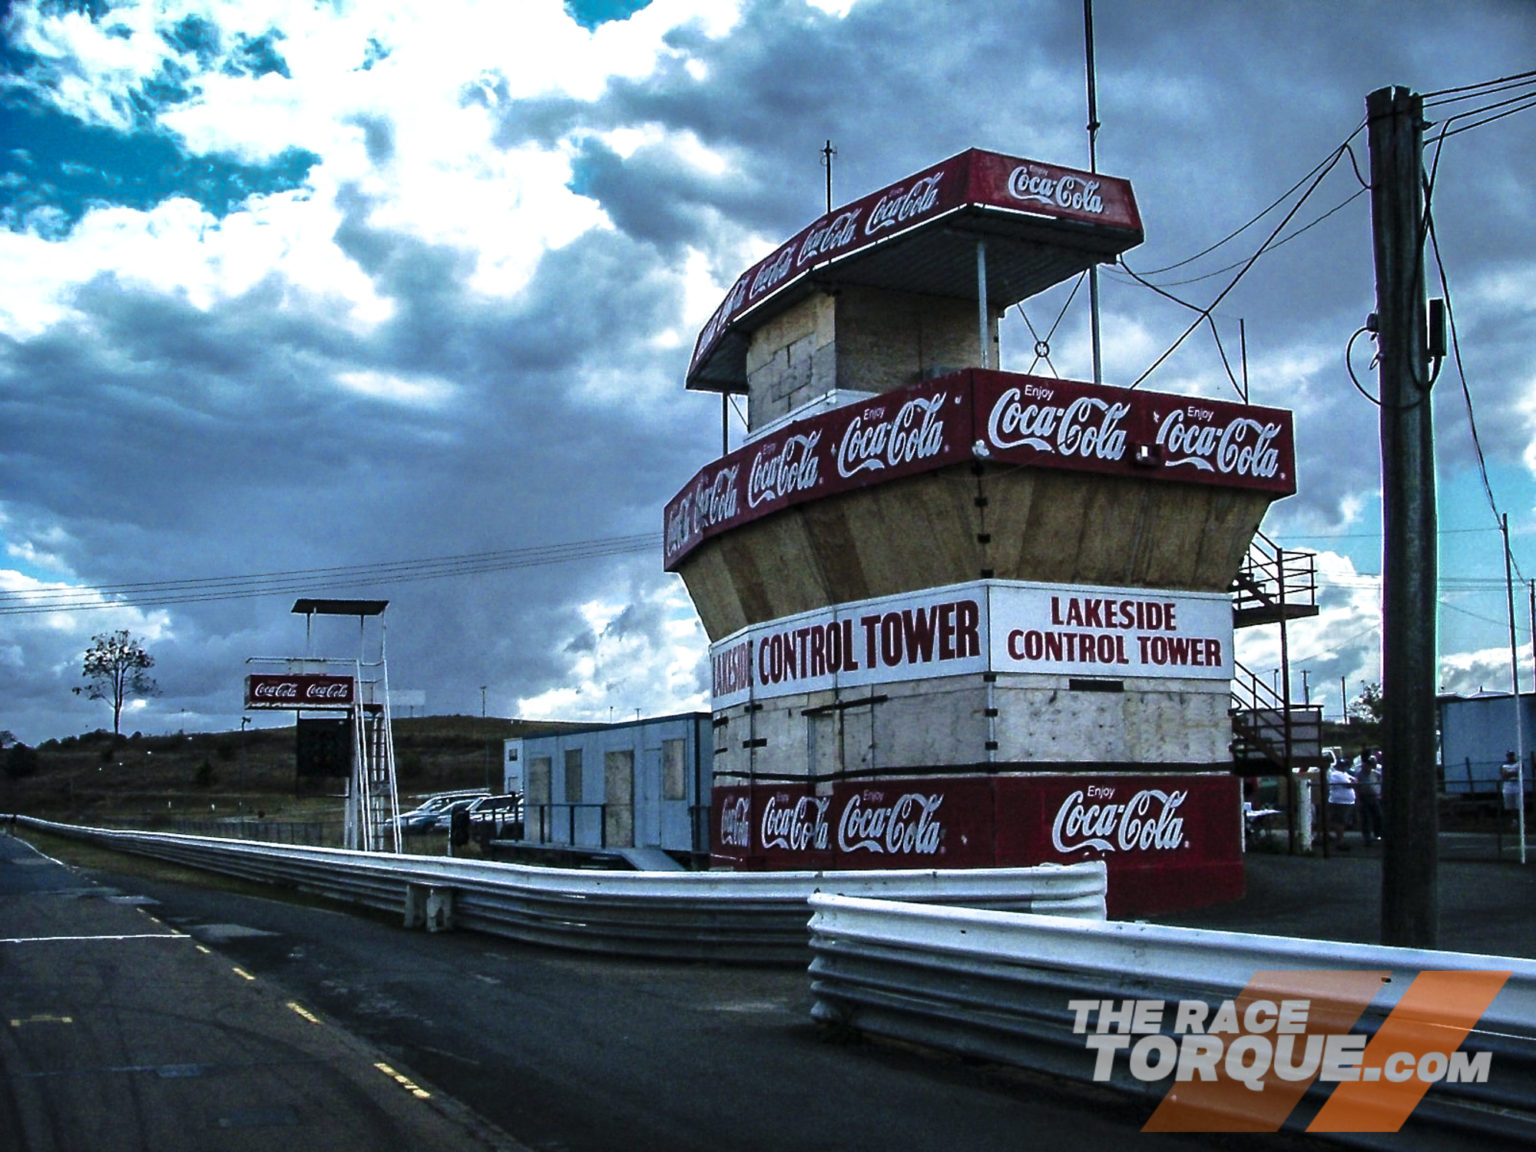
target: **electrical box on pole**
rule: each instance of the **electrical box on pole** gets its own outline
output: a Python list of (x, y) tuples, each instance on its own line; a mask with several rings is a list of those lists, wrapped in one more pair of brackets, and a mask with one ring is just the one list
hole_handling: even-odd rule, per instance
[(1383, 789), (1385, 832), (1383, 849), (1381, 941), (1388, 945), (1433, 949), (1438, 933), (1438, 824), (1435, 725), (1437, 585), (1437, 529), (1432, 407), (1424, 290), (1425, 208), (1422, 197), (1423, 97), (1395, 86), (1370, 93), (1367, 106), (1379, 366), (1383, 525)]

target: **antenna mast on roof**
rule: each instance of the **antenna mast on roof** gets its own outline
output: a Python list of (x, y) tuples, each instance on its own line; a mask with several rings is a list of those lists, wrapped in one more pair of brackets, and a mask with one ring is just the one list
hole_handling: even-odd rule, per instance
[(830, 139), (827, 139), (821, 152), (825, 169), (825, 189), (826, 211), (829, 215), (833, 208), (832, 192), (832, 176), (833, 158), (836, 154), (836, 150), (831, 145)]
[[(1097, 115), (1092, 0), (1084, 0), (1087, 97), (1090, 172), (1097, 174), (1096, 153), (1096, 135), (1100, 126)], [(1099, 384), (1103, 383), (1100, 329), (1100, 313), (1098, 268), (1096, 262), (1089, 269), (1093, 382)]]

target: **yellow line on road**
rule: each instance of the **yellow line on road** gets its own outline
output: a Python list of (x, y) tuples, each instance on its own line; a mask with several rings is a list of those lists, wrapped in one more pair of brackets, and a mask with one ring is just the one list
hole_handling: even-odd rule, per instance
[(375, 1062), (374, 1067), (394, 1080), (418, 1099), (426, 1100), (431, 1098), (431, 1093), (417, 1085), (407, 1077), (395, 1070), (387, 1064), (382, 1062)]

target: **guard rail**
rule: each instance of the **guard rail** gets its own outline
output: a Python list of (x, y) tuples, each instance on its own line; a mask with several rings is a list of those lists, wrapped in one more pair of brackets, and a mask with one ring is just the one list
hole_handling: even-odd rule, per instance
[(1106, 877), (1103, 863), (1007, 869), (731, 873), (591, 871), (456, 858), (385, 854), (178, 834), (83, 827), (19, 816), (22, 825), (113, 849), (252, 880), (290, 887), (403, 916), (408, 926), (438, 930), (456, 926), (543, 945), (614, 955), (803, 964), (808, 960), (808, 899), (816, 890), (927, 903), (1024, 910), (1103, 920)]
[[(1329, 1138), (1362, 1147), (1465, 1148), (1474, 1133), (1483, 1147), (1536, 1147), (1536, 962), (1523, 959), (1307, 940), (1119, 922), (1084, 922), (1045, 915), (951, 908), (821, 894), (811, 896), (813, 1017), (877, 1035), (1082, 1081), (1094, 1081), (1096, 1057), (1075, 1027), (1070, 1001), (1201, 1000), (1212, 1006), (1238, 999), (1258, 972), (1358, 971), (1388, 974), (1364, 1016), (1343, 1031), (1372, 1036), (1416, 975), (1429, 970), (1508, 970), (1511, 975), (1460, 1050), (1492, 1053), (1486, 1083), (1435, 1084), (1411, 1114), (1412, 1142), (1397, 1134), (1335, 1133)], [(1122, 1051), (1108, 1083), (1128, 1093), (1161, 1099), (1173, 1081), (1144, 1082), (1131, 1075)], [(1286, 1125), (1302, 1125), (1327, 1092), (1317, 1083)]]

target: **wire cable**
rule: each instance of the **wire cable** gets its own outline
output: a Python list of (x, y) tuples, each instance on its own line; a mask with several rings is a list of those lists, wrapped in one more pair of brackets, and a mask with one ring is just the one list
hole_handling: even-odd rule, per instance
[(1133, 389), (1138, 386), (1170, 357), (1215, 309), (1237, 285), (1262, 255), (1266, 253), (1275, 240), (1299, 211), (1346, 152), (1347, 143), (1336, 148), (1329, 160), (1314, 170), (1316, 174), (1312, 184), (1271, 233), (1269, 237), (1244, 264), (1241, 270), (1207, 307), (1201, 310), (1201, 316), (1147, 369), (1128, 387)]
[[(1536, 69), (1499, 79), (1424, 93), (1423, 98), (1427, 104), (1437, 104), (1472, 98), (1468, 96), (1455, 95), (1461, 93), (1475, 93), (1482, 95), (1522, 83), (1536, 83)], [(1439, 97), (1447, 98), (1442, 101)]]
[(658, 532), (564, 544), (404, 561), (181, 580), (152, 581), (68, 588), (47, 588), (0, 592), (0, 616), (131, 607), (142, 608), (332, 589), (371, 587), (484, 574), (658, 550), (663, 540)]

